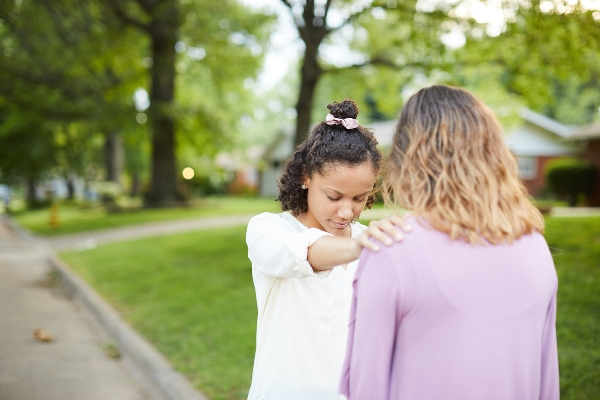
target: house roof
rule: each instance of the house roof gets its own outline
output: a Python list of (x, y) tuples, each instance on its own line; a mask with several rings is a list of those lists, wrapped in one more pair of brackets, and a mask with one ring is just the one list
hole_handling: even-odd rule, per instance
[(538, 113), (531, 110), (527, 108), (523, 108), (521, 111), (521, 116), (524, 120), (540, 127), (563, 138), (567, 138), (570, 136), (571, 128), (547, 116)]
[(600, 122), (596, 122), (598, 123), (594, 123), (581, 127), (577, 128), (573, 130), (571, 135), (571, 139), (576, 140), (587, 139), (600, 138)]
[(274, 138), (264, 151), (261, 158), (265, 161), (276, 159), (281, 161), (287, 159), (294, 150), (293, 136), (295, 131), (293, 126), (289, 125), (279, 130)]

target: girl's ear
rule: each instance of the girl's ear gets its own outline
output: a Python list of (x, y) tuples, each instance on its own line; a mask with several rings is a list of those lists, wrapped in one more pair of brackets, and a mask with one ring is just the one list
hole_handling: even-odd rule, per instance
[(306, 176), (308, 175), (303, 175), (302, 180), (302, 185), (306, 186), (308, 189), (308, 187), (310, 184), (310, 177)]

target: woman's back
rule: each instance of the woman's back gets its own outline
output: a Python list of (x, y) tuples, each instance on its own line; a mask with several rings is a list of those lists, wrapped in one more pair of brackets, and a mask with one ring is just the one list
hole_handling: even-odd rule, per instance
[(355, 289), (347, 357), (340, 389), (352, 399), (439, 399), (452, 400), (487, 399), (517, 400), (558, 398), (558, 378), (555, 324), (557, 278), (548, 246), (539, 232), (523, 236), (511, 244), (492, 245), (488, 243), (475, 245), (458, 240), (451, 240), (447, 234), (422, 226), (415, 220), (411, 220), (414, 231), (402, 242), (375, 253), (363, 252), (355, 283)]

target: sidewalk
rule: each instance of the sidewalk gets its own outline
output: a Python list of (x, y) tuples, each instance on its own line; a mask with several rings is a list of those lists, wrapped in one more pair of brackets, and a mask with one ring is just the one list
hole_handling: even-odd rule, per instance
[(61, 235), (57, 237), (51, 237), (42, 239), (46, 242), (54, 249), (58, 251), (76, 249), (86, 249), (93, 248), (100, 244), (129, 240), (148, 237), (166, 235), (197, 230), (208, 229), (241, 225), (246, 225), (255, 214), (246, 214), (242, 215), (236, 215), (212, 217), (202, 217), (189, 219), (140, 224), (74, 234)]
[[(108, 358), (101, 350), (101, 346), (108, 342), (90, 318), (71, 301), (51, 285), (48, 278), (49, 269), (46, 259), (49, 249), (40, 241), (26, 241), (17, 236), (0, 217), (0, 400), (148, 400), (142, 389), (121, 362)], [(39, 342), (34, 337), (35, 328), (43, 328), (54, 338), (50, 343)]]
[(554, 217), (589, 217), (600, 216), (600, 207), (553, 207), (551, 210), (550, 215)]

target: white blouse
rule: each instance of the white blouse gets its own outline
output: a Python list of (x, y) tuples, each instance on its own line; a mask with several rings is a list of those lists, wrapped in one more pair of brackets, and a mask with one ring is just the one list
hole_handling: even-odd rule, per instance
[[(330, 234), (315, 228), (308, 229), (287, 211), (280, 214), (264, 213), (254, 217), (249, 222), (246, 239), (249, 250), (258, 308), (256, 352), (251, 386), (248, 400), (338, 400), (343, 397), (337, 392), (345, 350), (353, 276), (359, 261), (350, 262), (345, 269), (339, 266), (331, 270), (315, 273), (307, 260), (308, 247), (321, 237)], [(359, 223), (353, 223), (351, 235), (357, 237), (366, 227)]]

